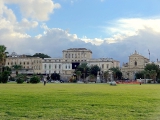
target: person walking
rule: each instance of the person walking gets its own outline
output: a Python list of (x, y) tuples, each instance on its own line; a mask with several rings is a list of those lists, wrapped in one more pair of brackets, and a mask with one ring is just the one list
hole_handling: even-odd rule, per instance
[(141, 79), (141, 77), (139, 81), (140, 82), (140, 86), (142, 82)]
[(46, 78), (44, 78), (44, 87), (46, 84)]

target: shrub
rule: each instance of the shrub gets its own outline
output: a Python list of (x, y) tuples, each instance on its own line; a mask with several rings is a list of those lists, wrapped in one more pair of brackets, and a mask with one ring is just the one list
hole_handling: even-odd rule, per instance
[(39, 83), (40, 82), (40, 78), (38, 76), (34, 76), (30, 79), (30, 83)]
[(24, 75), (20, 74), (18, 76), (17, 74), (16, 81), (19, 85), (20, 84), (23, 83), (25, 79)]
[(19, 78), (15, 81), (19, 84), (20, 84), (24, 82), (24, 79), (23, 78)]
[(9, 72), (8, 71), (4, 71), (4, 73), (3, 71), (0, 78), (1, 80), (0, 81), (3, 83), (7, 83), (8, 81)]

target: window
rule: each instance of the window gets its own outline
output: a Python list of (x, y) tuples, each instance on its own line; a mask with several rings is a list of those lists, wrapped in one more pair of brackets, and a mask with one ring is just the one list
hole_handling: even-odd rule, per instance
[(49, 63), (49, 69), (51, 69), (51, 65)]
[(45, 70), (46, 68), (46, 63), (44, 66)]
[(104, 64), (102, 64), (102, 68), (104, 68)]
[(59, 65), (59, 70), (61, 67), (61, 65)]
[(55, 66), (55, 70), (57, 68), (56, 64)]
[(137, 61), (135, 61), (135, 66), (137, 66)]
[(109, 64), (107, 64), (107, 68), (109, 68)]
[(66, 64), (66, 68), (67, 70), (67, 66)]
[(65, 56), (67, 59), (67, 54)]

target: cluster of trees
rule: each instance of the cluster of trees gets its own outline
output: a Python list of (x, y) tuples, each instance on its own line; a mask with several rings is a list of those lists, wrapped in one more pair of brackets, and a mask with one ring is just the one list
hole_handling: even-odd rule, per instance
[(43, 59), (46, 58), (52, 58), (46, 54), (40, 53), (36, 53), (31, 57), (39, 57)]
[(152, 79), (154, 82), (155, 84), (156, 80), (159, 84), (160, 82), (160, 70), (159, 66), (153, 63), (149, 64), (147, 64), (144, 69), (144, 70), (139, 72), (135, 74), (136, 78), (137, 79), (141, 79), (139, 78), (144, 79)]
[(100, 67), (96, 65), (92, 66), (89, 67), (87, 64), (88, 63), (84, 63), (80, 64), (75, 70), (75, 73), (77, 77), (78, 78), (73, 78), (78, 80), (81, 79), (85, 82), (88, 82), (86, 81), (85, 81), (88, 76), (89, 78), (89, 80), (93, 82), (97, 82), (94, 80), (96, 80), (98, 73), (99, 75), (103, 81), (100, 82), (106, 82), (110, 79), (108, 78), (112, 79), (110, 78), (110, 74), (114, 74), (113, 75), (114, 80), (119, 79), (123, 78), (122, 77), (122, 73), (118, 67), (116, 69), (115, 67), (111, 68), (107, 71), (101, 71), (101, 68)]

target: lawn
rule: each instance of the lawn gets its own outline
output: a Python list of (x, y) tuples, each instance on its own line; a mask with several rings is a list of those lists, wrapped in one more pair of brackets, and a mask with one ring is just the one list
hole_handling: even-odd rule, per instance
[(156, 84), (156, 85), (152, 84), (140, 85), (123, 85), (111, 86), (107, 84), (86, 84), (52, 83), (48, 83), (44, 87), (42, 83), (36, 84), (25, 84), (8, 83), (6, 84), (0, 84), (0, 120), (30, 120), (34, 119), (39, 120), (79, 120), (77, 119), (84, 120), (160, 120), (160, 85)]

